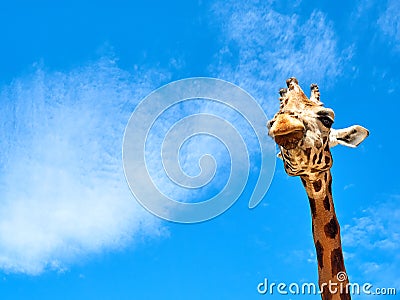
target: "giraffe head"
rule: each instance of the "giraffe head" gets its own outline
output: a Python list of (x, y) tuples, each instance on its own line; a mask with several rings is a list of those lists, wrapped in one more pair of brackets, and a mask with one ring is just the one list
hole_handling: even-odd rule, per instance
[(331, 129), (334, 119), (334, 113), (332, 109), (325, 108), (320, 100), (319, 87), (315, 84), (311, 84), (311, 94), (310, 99), (306, 96), (300, 87), (296, 78), (292, 77), (286, 81), (288, 89), (280, 89), (280, 109), (268, 123), (269, 134), (279, 146), (281, 151), (278, 156), (283, 159), (286, 172), (292, 176), (296, 176), (309, 175), (313, 173), (318, 173), (330, 169), (332, 165), (332, 159), (330, 148), (339, 144), (351, 147), (357, 147), (369, 134), (368, 130), (360, 126), (356, 125), (343, 129), (337, 130)]

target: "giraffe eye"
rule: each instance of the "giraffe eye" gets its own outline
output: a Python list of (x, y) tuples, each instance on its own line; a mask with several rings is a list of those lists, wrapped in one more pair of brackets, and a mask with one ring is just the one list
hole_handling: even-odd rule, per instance
[(331, 127), (334, 122), (329, 116), (319, 116), (318, 118), (325, 127), (330, 128), (331, 128)]

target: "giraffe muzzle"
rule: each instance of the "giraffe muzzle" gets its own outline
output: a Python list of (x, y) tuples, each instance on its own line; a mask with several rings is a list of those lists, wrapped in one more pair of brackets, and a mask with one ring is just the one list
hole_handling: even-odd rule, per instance
[(277, 116), (272, 125), (269, 132), (269, 135), (272, 136), (277, 144), (288, 150), (295, 148), (298, 144), (300, 140), (304, 137), (305, 128), (302, 122), (295, 118), (289, 115), (282, 114)]
[(276, 143), (287, 150), (290, 150), (296, 148), (296, 147), (301, 139), (302, 139), (304, 135), (304, 131), (298, 130), (282, 135), (276, 135), (274, 138)]

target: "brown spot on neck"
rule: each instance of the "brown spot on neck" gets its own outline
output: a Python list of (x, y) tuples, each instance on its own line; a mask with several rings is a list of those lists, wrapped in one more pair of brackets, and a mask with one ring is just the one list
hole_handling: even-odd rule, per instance
[(310, 207), (312, 215), (313, 220), (316, 216), (316, 204), (315, 199), (311, 198), (313, 197), (308, 197), (309, 199)]
[(319, 192), (320, 191), (322, 187), (322, 183), (321, 179), (317, 179), (319, 180), (313, 182), (312, 185), (313, 183), (313, 187), (315, 191), (315, 192)]
[(335, 239), (339, 231), (339, 227), (338, 222), (335, 216), (333, 216), (331, 220), (324, 226), (324, 230), (326, 237), (328, 237), (332, 239)]
[(326, 195), (323, 201), (323, 203), (325, 210), (330, 211), (330, 200), (328, 196)]
[(322, 300), (332, 300), (332, 296), (333, 297), (329, 290), (329, 287), (328, 286), (324, 286), (321, 296)]
[(346, 290), (345, 293), (340, 294), (340, 299), (343, 300), (351, 300), (351, 297), (349, 293), (348, 294)]
[(332, 277), (336, 277), (338, 273), (344, 271), (345, 273), (344, 261), (341, 247), (340, 247), (333, 250), (332, 249), (331, 256), (331, 261)]
[(330, 174), (329, 178), (328, 183), (327, 183), (329, 195), (332, 195), (332, 177)]

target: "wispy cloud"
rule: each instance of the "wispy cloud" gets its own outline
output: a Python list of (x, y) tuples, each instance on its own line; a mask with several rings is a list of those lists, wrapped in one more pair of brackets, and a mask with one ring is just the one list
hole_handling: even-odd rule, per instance
[(386, 10), (382, 13), (378, 20), (378, 25), (382, 31), (387, 37), (387, 39), (391, 45), (395, 48), (393, 49), (400, 50), (400, 5), (399, 1), (393, 0), (388, 0)]
[(386, 201), (365, 210), (363, 216), (359, 218), (354, 218), (352, 223), (344, 226), (342, 231), (343, 237), (343, 243), (348, 252), (352, 255), (348, 261), (351, 265), (359, 270), (363, 276), (365, 281), (382, 284), (391, 284), (398, 288), (400, 287), (400, 283), (398, 280), (398, 268), (400, 265), (400, 257), (398, 254), (400, 247), (400, 211), (399, 207), (400, 197), (396, 196), (392, 196)]
[(347, 190), (355, 187), (355, 184), (351, 183), (348, 184), (343, 187), (343, 190)]
[(363, 217), (353, 219), (353, 224), (344, 225), (344, 230), (343, 241), (346, 246), (356, 247), (360, 246), (368, 249), (381, 250), (395, 250), (400, 248), (400, 210), (398, 207), (399, 199), (393, 198), (391, 202), (382, 204), (366, 210)]
[[(201, 220), (213, 217), (215, 212), (219, 214), (239, 197), (248, 180), (248, 173), (265, 176), (272, 176), (275, 159), (275, 146), (267, 135), (266, 125), (267, 120), (261, 109), (248, 94), (236, 87), (220, 80), (197, 79), (179, 81), (166, 86), (151, 95), (137, 108), (141, 113), (129, 124), (124, 145), (124, 160), (130, 162), (131, 166), (125, 164), (129, 181), (139, 199), (153, 199), (148, 207), (157, 214), (176, 221)], [(208, 203), (218, 203), (207, 212), (206, 205), (210, 208), (210, 204), (198, 205), (195, 212), (192, 204), (193, 214), (175, 202), (168, 200), (165, 196), (183, 202), (214, 199)], [(143, 141), (147, 129), (150, 129), (145, 148), (149, 158), (145, 163), (152, 176), (150, 181), (143, 161), (140, 157), (132, 155), (134, 149), (143, 149)], [(262, 185), (258, 185), (254, 192), (261, 193), (254, 197), (254, 201), (260, 200), (261, 195), (268, 186), (268, 178), (264, 178)], [(249, 164), (248, 156), (254, 157), (253, 162)], [(266, 167), (260, 168), (262, 158)], [(208, 156), (203, 156), (210, 153), (214, 160)], [(162, 154), (162, 165), (160, 159), (160, 151)], [(158, 200), (161, 205), (156, 205)], [(194, 94), (197, 98), (193, 99)]]
[[(277, 87), (282, 86), (288, 77), (296, 75), (305, 86), (315, 81), (322, 85), (330, 85), (341, 72), (343, 61), (347, 59), (350, 52), (339, 52), (332, 24), (322, 12), (317, 10), (305, 17), (292, 12), (278, 12), (271, 1), (248, 1), (244, 2), (222, 1), (214, 5), (213, 12), (223, 25), (223, 40), (225, 45), (216, 57), (218, 67), (211, 67), (218, 76), (236, 83), (246, 89), (262, 102), (268, 113), (273, 112), (278, 104), (276, 100)], [(276, 103), (271, 109), (271, 103)]]
[(357, 30), (356, 38), (368, 36), (368, 40), (372, 45), (380, 42), (384, 45), (388, 46), (397, 51), (400, 50), (400, 18), (399, 14), (400, 8), (400, 4), (396, 0), (374, 1), (364, 1), (358, 0), (353, 3), (355, 4), (354, 9), (349, 20), (349, 26), (351, 26)]
[(0, 133), (2, 140), (0, 147), (0, 268), (7, 272), (19, 272), (36, 275), (47, 269), (63, 270), (71, 263), (89, 254), (122, 247), (132, 243), (141, 234), (153, 236), (161, 234), (163, 229), (158, 220), (152, 216), (136, 203), (127, 186), (122, 169), (121, 150), (124, 127), (136, 103), (162, 81), (166, 79), (157, 72), (142, 72), (137, 70), (132, 74), (118, 68), (114, 61), (104, 58), (97, 62), (69, 72), (49, 72), (38, 66), (35, 72), (25, 77), (14, 80), (9, 86), (3, 87), (0, 98)]
[[(39, 67), (30, 75), (18, 79), (1, 90), (0, 133), (4, 141), (0, 145), (0, 269), (9, 272), (39, 274), (47, 269), (64, 270), (72, 263), (90, 254), (132, 245), (139, 236), (158, 236), (166, 230), (155, 217), (141, 207), (132, 196), (126, 183), (122, 167), (121, 154), (122, 141), (125, 127), (132, 112), (140, 101), (168, 78), (158, 72), (136, 70), (129, 72), (120, 69), (113, 60), (105, 58), (97, 62), (69, 72), (50, 72)], [(163, 168), (163, 161), (160, 153), (165, 136), (175, 123), (187, 116), (198, 113), (214, 114), (233, 124), (245, 142), (252, 160), (260, 156), (258, 141), (251, 126), (241, 114), (222, 104), (198, 99), (173, 106), (162, 114), (153, 125), (147, 138), (146, 149), (147, 169), (159, 189), (174, 200), (185, 202), (204, 201), (219, 193), (229, 179), (231, 163), (228, 151), (221, 142), (214, 138), (203, 136), (188, 139), (179, 150), (180, 166), (188, 175), (197, 175), (201, 170), (197, 162), (205, 154), (212, 154), (218, 165), (215, 176), (208, 185), (200, 189), (183, 189), (169, 179)], [(205, 124), (201, 122), (187, 125), (191, 131), (201, 132)], [(252, 163), (250, 173), (258, 176), (259, 158), (256, 163)], [(259, 117), (254, 128), (265, 127), (265, 120)], [(184, 132), (177, 132), (178, 136), (186, 136)], [(147, 190), (148, 186), (142, 185), (141, 190)], [(271, 141), (272, 154), (274, 149)]]

